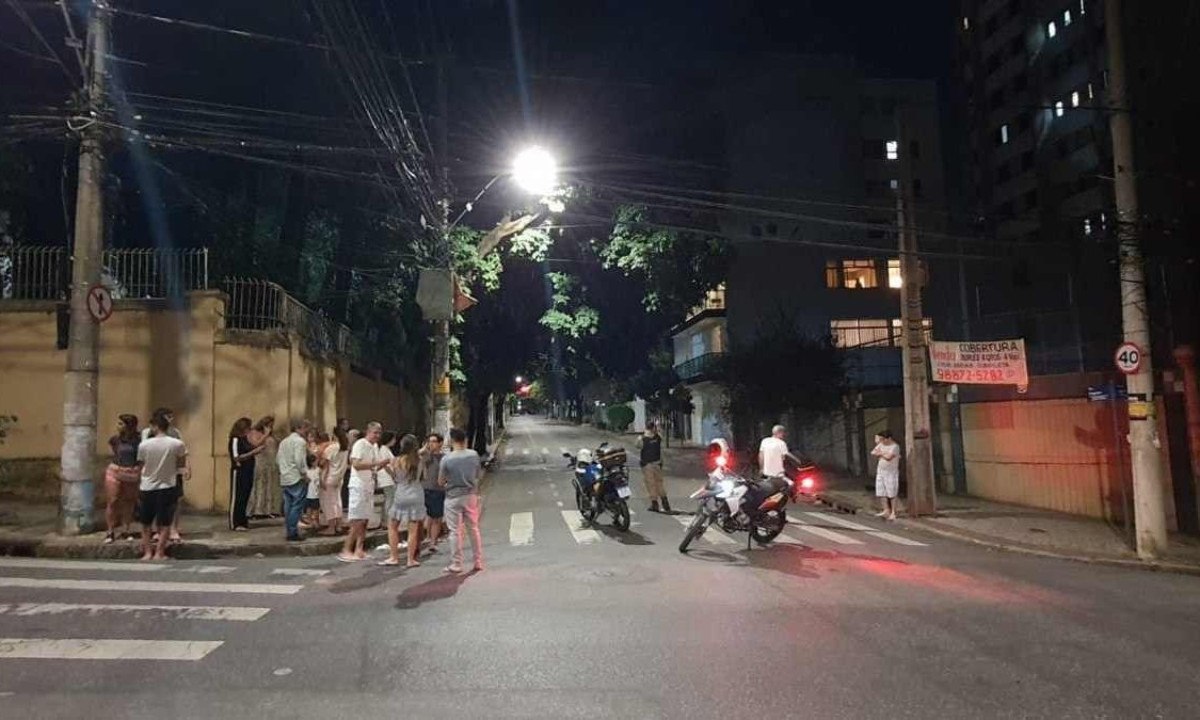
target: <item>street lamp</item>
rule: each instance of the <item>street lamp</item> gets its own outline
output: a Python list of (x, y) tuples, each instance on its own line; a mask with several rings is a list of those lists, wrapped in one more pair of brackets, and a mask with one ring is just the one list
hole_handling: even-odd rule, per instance
[(533, 146), (524, 150), (515, 158), (511, 173), (513, 178), (522, 189), (531, 194), (541, 196), (551, 193), (556, 188), (558, 171), (556, 160), (548, 151), (539, 146)]
[(515, 382), (520, 385), (523, 381), (523, 377), (518, 375), (517, 377), (516, 375)]
[(466, 203), (463, 210), (451, 224), (450, 228), (456, 227), (467, 213), (472, 211), (475, 203), (497, 182), (504, 177), (511, 177), (522, 190), (528, 194), (543, 197), (550, 194), (556, 189), (558, 181), (558, 166), (554, 156), (540, 146), (531, 146), (520, 152), (515, 158), (509, 172), (499, 174), (490, 179), (471, 201)]

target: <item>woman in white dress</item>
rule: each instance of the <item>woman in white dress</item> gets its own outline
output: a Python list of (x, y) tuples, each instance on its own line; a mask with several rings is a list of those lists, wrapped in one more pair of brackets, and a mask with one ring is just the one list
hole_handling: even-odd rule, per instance
[(875, 516), (890, 520), (896, 520), (896, 500), (899, 490), (900, 468), (900, 449), (889, 430), (884, 430), (875, 436), (876, 445), (871, 454), (878, 459), (876, 471), (876, 496), (882, 499), (883, 507)]

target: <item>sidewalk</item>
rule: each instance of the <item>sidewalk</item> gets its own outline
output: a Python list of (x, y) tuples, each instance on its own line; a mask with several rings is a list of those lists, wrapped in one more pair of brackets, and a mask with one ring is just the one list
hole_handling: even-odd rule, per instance
[[(252, 521), (248, 532), (234, 532), (228, 529), (228, 518), (223, 514), (207, 514), (191, 513), (181, 516), (183, 542), (171, 548), (168, 554), (177, 559), (208, 559), (220, 557), (273, 556), (311, 556), (332, 554), (341, 549), (343, 537), (314, 537), (298, 542), (286, 542), (282, 519)], [(0, 511), (0, 555), (48, 557), (128, 559), (139, 557), (139, 540), (120, 540), (105, 546), (103, 509), (95, 512), (97, 531), (88, 535), (69, 537), (57, 535), (57, 505), (5, 502)], [(372, 547), (387, 540), (385, 531), (367, 533), (367, 547)], [(140, 525), (134, 523), (130, 528), (140, 533)]]
[[(937, 516), (917, 519), (900, 518), (897, 522), (904, 526), (992, 548), (1063, 559), (1194, 574), (1200, 574), (1200, 539), (1176, 535), (1171, 537), (1171, 546), (1167, 557), (1158, 561), (1140, 561), (1126, 542), (1123, 529), (1095, 519), (990, 501), (966, 496), (939, 495)], [(825, 489), (818, 497), (826, 504), (846, 512), (873, 512), (878, 505), (873, 492), (866, 489), (865, 481), (827, 475)]]
[[(181, 518), (182, 542), (169, 549), (170, 556), (177, 559), (208, 559), (222, 557), (285, 556), (316, 556), (336, 553), (341, 549), (345, 536), (330, 537), (312, 536), (300, 542), (286, 542), (282, 519), (252, 521), (248, 532), (230, 531), (226, 514), (186, 513)], [(57, 534), (58, 505), (50, 503), (26, 503), (5, 500), (0, 506), (0, 556), (7, 555), (39, 557), (125, 559), (140, 557), (138, 540), (120, 540), (108, 545), (103, 544), (105, 525), (103, 508), (94, 511), (96, 532), (88, 535), (68, 537)], [(370, 549), (387, 541), (386, 530), (367, 532), (365, 546)], [(489, 454), (494, 453), (504, 439), (503, 435), (489, 447)], [(378, 508), (382, 502), (382, 495), (377, 495), (374, 501)], [(140, 533), (141, 525), (134, 523), (130, 529)]]

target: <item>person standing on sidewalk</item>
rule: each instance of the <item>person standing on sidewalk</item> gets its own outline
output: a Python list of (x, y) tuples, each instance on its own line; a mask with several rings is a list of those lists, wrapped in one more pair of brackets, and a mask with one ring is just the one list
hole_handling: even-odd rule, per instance
[(366, 528), (373, 511), (373, 498), (377, 473), (389, 461), (381, 459), (379, 443), (383, 426), (377, 422), (369, 422), (365, 435), (354, 443), (349, 456), (351, 471), (349, 487), (349, 503), (346, 514), (350, 529), (342, 550), (337, 557), (341, 562), (355, 562), (366, 558), (365, 545)]
[(900, 449), (889, 430), (883, 430), (874, 437), (876, 445), (871, 454), (878, 459), (876, 470), (876, 496), (881, 498), (883, 506), (880, 512), (874, 514), (887, 520), (895, 520), (897, 499), (899, 490), (900, 468)]
[[(169, 540), (166, 528), (170, 527), (178, 504), (179, 495), (176, 485), (181, 472), (187, 468), (187, 452), (183, 442), (169, 434), (170, 424), (167, 413), (156, 413), (153, 419), (152, 435), (138, 445), (137, 458), (142, 467), (139, 489), (139, 519), (142, 524), (142, 561), (166, 559), (166, 550)], [(152, 527), (158, 527), (157, 540), (152, 542)]]
[(421, 526), (427, 518), (424, 493), (419, 477), (421, 461), (418, 452), (418, 439), (412, 435), (405, 435), (399, 443), (399, 454), (393, 464), (396, 491), (393, 504), (388, 516), (388, 542), (391, 556), (380, 565), (391, 566), (399, 565), (400, 531), (407, 528), (407, 568), (414, 568), (421, 564), (418, 559), (421, 542)]
[(276, 458), (283, 497), (286, 539), (291, 542), (303, 540), (298, 525), (304, 509), (308, 485), (306, 472), (308, 443), (306, 437), (311, 426), (308, 420), (296, 418), (290, 422), (291, 434), (279, 444)]
[(231, 530), (243, 532), (248, 530), (247, 506), (254, 484), (256, 457), (263, 451), (263, 445), (253, 446), (248, 437), (248, 432), (253, 424), (249, 417), (242, 417), (235, 422), (229, 433), (229, 449), (231, 461), (230, 490), (230, 508), (229, 525)]
[(441, 539), (444, 514), (445, 492), (439, 483), (440, 477), (440, 463), (444, 456), (443, 448), (444, 438), (440, 433), (430, 433), (426, 442), (419, 452), (420, 463), (419, 468), (419, 480), (423, 488), (427, 515), (425, 526), (425, 532), (431, 553), (436, 552), (436, 545)]
[[(190, 467), (185, 460), (185, 464), (178, 470), (176, 477), (175, 490), (178, 496), (176, 508), (174, 509), (172, 522), (170, 526), (170, 544), (181, 543), (179, 506), (182, 502), (184, 494), (184, 477), (190, 474)], [(142, 435), (142, 441), (150, 439), (156, 432), (156, 419), (160, 416), (166, 418), (169, 427), (166, 432), (168, 436), (182, 441), (182, 436), (175, 424), (175, 416), (172, 410), (161, 406), (153, 412), (151, 425), (144, 429)], [(162, 527), (157, 527), (155, 531), (161, 531)]]
[(445, 517), (451, 545), (451, 562), (445, 569), (447, 573), (458, 574), (463, 572), (463, 524), (468, 525), (474, 556), (474, 571), (482, 571), (484, 567), (481, 534), (479, 526), (480, 507), (478, 490), (479, 482), (482, 476), (482, 466), (478, 453), (466, 447), (467, 437), (463, 430), (455, 428), (450, 431), (452, 450), (441, 460), (439, 482), (446, 492)]
[(278, 441), (274, 434), (275, 428), (275, 417), (267, 414), (255, 423), (249, 435), (250, 442), (263, 450), (256, 459), (253, 490), (248, 505), (248, 513), (251, 518), (262, 519), (278, 517), (282, 510), (281, 486), (279, 480), (277, 458)]
[(105, 514), (107, 529), (104, 544), (110, 544), (115, 541), (118, 526), (124, 525), (126, 538), (130, 536), (129, 528), (137, 498), (140, 478), (137, 456), (137, 452), (141, 439), (138, 429), (138, 418), (130, 414), (121, 414), (118, 419), (118, 432), (108, 440), (113, 455), (105, 474), (106, 508)]
[(341, 497), (341, 490), (348, 465), (350, 442), (346, 431), (339, 425), (333, 431), (334, 440), (325, 447), (320, 491), (319, 495), (322, 519), (324, 526), (320, 534), (325, 535), (340, 535), (343, 512)]
[(661, 511), (670, 515), (671, 510), (668, 498), (664, 489), (662, 450), (662, 438), (654, 421), (647, 421), (644, 433), (636, 440), (636, 446), (640, 453), (640, 465), (646, 490), (650, 501), (649, 512), (659, 512), (661, 503)]
[(379, 442), (379, 459), (387, 463), (376, 472), (376, 489), (383, 492), (383, 501), (379, 525), (372, 527), (368, 527), (368, 530), (380, 530), (388, 527), (396, 491), (396, 481), (392, 474), (395, 458), (393, 450), (399, 438), (397, 433), (392, 431), (386, 431), (381, 434)]

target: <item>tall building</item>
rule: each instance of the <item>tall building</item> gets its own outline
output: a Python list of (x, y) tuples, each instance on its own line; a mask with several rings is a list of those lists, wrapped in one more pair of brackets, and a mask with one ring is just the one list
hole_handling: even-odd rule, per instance
[[(1103, 0), (964, 0), (956, 22), (959, 83), (954, 104), (967, 135), (964, 156), (967, 206), (973, 219), (972, 230), (1012, 249), (1005, 267), (968, 267), (969, 327), (974, 338), (1021, 336), (1029, 343), (1031, 373), (1049, 374), (1110, 368), (1112, 351), (1121, 335), (1116, 263), (1116, 232), (1107, 92), (1107, 54)], [(1151, 303), (1163, 318), (1195, 297), (1194, 273), (1181, 275), (1166, 256), (1172, 232), (1182, 235), (1195, 226), (1195, 211), (1183, 210), (1196, 191), (1196, 140), (1179, 123), (1196, 106), (1195, 75), (1184, 70), (1197, 62), (1187, 44), (1200, 25), (1197, 3), (1165, 4), (1126, 1), (1123, 23), (1135, 134), (1135, 153), (1142, 212), (1141, 232), (1150, 260)]]

